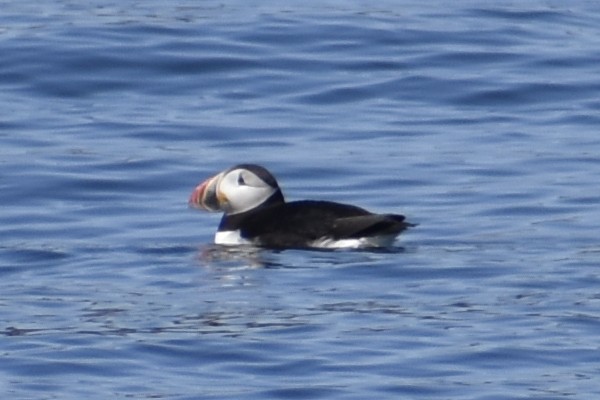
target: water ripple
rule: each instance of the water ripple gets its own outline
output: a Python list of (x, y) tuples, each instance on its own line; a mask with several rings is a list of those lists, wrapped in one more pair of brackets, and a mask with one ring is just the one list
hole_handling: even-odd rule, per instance
[[(560, 398), (597, 396), (598, 264), (600, 246), (597, 239), (599, 154), (598, 15), (591, 3), (547, 4), (404, 3), (352, 4), (337, 2), (277, 5), (236, 2), (170, 3), (153, 1), (79, 5), (59, 1), (6, 3), (0, 16), (0, 166), (0, 276), (0, 323), (3, 387), (13, 398), (282, 398), (413, 398), (417, 399)], [(403, 234), (394, 248), (383, 251), (269, 251), (249, 248), (233, 249), (211, 244), (220, 216), (187, 209), (187, 197), (197, 182), (239, 161), (261, 163), (273, 170), (289, 200), (311, 198), (354, 203), (374, 211), (401, 213), (420, 225)]]

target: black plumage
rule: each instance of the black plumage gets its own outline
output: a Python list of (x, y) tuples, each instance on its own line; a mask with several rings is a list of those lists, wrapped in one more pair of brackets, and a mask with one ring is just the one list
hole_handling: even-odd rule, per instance
[(375, 214), (356, 206), (326, 201), (315, 201), (307, 200), (264, 206), (240, 214), (224, 215), (219, 226), (219, 231), (228, 231), (239, 230), (241, 237), (254, 242), (264, 247), (283, 248), (291, 247), (296, 248), (308, 247), (317, 240), (327, 238), (334, 240), (357, 239), (365, 237), (387, 235), (396, 235), (412, 225), (406, 222), (404, 216), (395, 214)]

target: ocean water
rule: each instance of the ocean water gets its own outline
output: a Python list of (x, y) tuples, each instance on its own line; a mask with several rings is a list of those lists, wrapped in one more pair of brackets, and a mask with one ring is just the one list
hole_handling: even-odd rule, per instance
[[(600, 397), (600, 9), (595, 1), (319, 2), (165, 1), (83, 2), (44, 0), (37, 2), (2, 2), (0, 29), (0, 392), (12, 399), (486, 399), (590, 399)], [(188, 209), (186, 200), (196, 183), (240, 161), (263, 164), (276, 175), (288, 199), (312, 198), (353, 203), (375, 211), (401, 213), (418, 226), (402, 234), (395, 247), (384, 251), (227, 251), (211, 243), (220, 216)]]

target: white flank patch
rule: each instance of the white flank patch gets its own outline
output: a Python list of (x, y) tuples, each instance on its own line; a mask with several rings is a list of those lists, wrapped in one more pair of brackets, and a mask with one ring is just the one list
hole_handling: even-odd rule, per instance
[(239, 230), (234, 231), (220, 231), (216, 232), (214, 240), (215, 244), (226, 245), (248, 245), (252, 243), (245, 239), (240, 236)]
[(395, 242), (396, 235), (381, 235), (383, 236), (368, 237), (353, 239), (346, 239), (336, 240), (328, 238), (322, 238), (311, 243), (311, 247), (327, 249), (359, 248), (374, 248), (389, 247)]

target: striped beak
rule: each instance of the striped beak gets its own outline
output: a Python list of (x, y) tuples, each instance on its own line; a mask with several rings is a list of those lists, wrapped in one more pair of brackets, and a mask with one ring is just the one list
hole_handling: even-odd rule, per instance
[(203, 209), (209, 211), (224, 211), (227, 201), (226, 196), (219, 191), (219, 184), (223, 174), (222, 173), (208, 179), (196, 187), (193, 191), (189, 199), (189, 206), (194, 208)]

